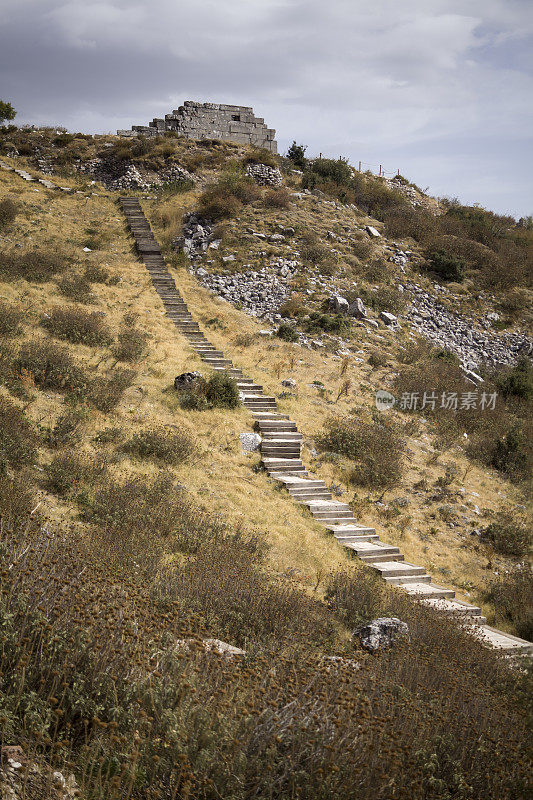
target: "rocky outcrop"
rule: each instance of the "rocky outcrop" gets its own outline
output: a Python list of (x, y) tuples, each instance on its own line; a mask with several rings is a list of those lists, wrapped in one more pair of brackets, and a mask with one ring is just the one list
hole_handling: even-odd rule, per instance
[(172, 243), (172, 248), (184, 253), (190, 260), (194, 260), (206, 252), (210, 244), (216, 248), (218, 240), (214, 240), (213, 235), (213, 227), (211, 221), (200, 217), (197, 213), (187, 213), (184, 217), (182, 236), (175, 238)]

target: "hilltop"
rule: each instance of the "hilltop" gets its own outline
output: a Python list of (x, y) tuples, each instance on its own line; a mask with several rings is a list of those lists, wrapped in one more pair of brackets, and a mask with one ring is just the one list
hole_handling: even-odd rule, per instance
[[(355, 513), (360, 522), (385, 532), (386, 538), (508, 633), (532, 639), (529, 557), (531, 446), (531, 225), (428, 196), (400, 176), (392, 182), (355, 171), (343, 160), (286, 158), (226, 142), (184, 140), (168, 134), (148, 140), (4, 128), (1, 159), (70, 191), (51, 190), (1, 169), (1, 336), (2, 545), (6, 564), (3, 675), (18, 674), (17, 683), (4, 683), (6, 741), (75, 776), (83, 796), (110, 797), (520, 797), (526, 794), (523, 702), (528, 669), (512, 670), (504, 657), (483, 647), (452, 621), (413, 603), (353, 559), (261, 470), (257, 451), (243, 452), (239, 435), (253, 430), (247, 409), (183, 397), (172, 388), (176, 374), (198, 371), (208, 380), (205, 365), (173, 327), (136, 256), (117, 201), (119, 194), (138, 195), (182, 295), (208, 338), (265, 388), (303, 433), (303, 460)], [(350, 639), (357, 624), (389, 614), (408, 622), (411, 640), (375, 658)], [(419, 409), (376, 409), (376, 390), (420, 398)], [(233, 658), (203, 653), (205, 638), (222, 640), (246, 652)], [(440, 397), (476, 393), (476, 408), (440, 409)], [(480, 408), (482, 394), (497, 397), (494, 407)], [(439, 399), (421, 409), (424, 392)]]

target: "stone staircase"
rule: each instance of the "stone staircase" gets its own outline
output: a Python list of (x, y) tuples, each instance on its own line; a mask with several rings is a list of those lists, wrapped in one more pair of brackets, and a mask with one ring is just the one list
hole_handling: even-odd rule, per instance
[(12, 171), (24, 180), (28, 182), (34, 182), (39, 183), (49, 189), (55, 189), (66, 192), (70, 192), (75, 191), (69, 187), (59, 186), (45, 178), (37, 178), (32, 176), (31, 174), (24, 170), (15, 168), (0, 160), (0, 168), (8, 171)]
[(488, 645), (512, 654), (533, 654), (533, 644), (487, 626), (480, 608), (455, 598), (454, 591), (434, 584), (424, 568), (406, 561), (398, 548), (381, 541), (375, 529), (358, 523), (347, 504), (335, 500), (323, 481), (309, 474), (301, 459), (302, 434), (298, 432), (296, 424), (285, 415), (278, 412), (275, 398), (263, 395), (262, 387), (243, 375), (223, 353), (210, 344), (192, 317), (169, 272), (137, 198), (122, 197), (119, 201), (134, 237), (137, 252), (149, 271), (156, 291), (161, 297), (167, 316), (186, 338), (205, 364), (215, 371), (223, 371), (235, 378), (238, 384), (242, 402), (252, 413), (256, 429), (261, 437), (260, 451), (262, 464), (269, 476), (283, 485), (291, 497), (308, 509), (311, 516), (333, 535), (340, 545), (350, 551), (382, 577), (384, 581), (401, 589), (423, 604), (471, 625), (472, 634)]

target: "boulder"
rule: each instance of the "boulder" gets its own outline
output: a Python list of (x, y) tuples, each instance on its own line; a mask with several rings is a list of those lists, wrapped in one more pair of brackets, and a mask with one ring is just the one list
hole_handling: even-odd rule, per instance
[(289, 387), (294, 387), (296, 386), (296, 382), (293, 378), (289, 378), (287, 379), (283, 379), (281, 382), (282, 386)]
[(381, 235), (374, 226), (366, 226), (366, 230), (371, 237), (374, 238), (379, 238), (382, 236)]
[(335, 296), (330, 298), (329, 303), (330, 308), (338, 313), (348, 313), (349, 308), (349, 304), (346, 298), (339, 296)]
[(361, 298), (356, 298), (356, 300), (349, 304), (348, 313), (358, 319), (365, 319), (367, 315), (367, 311)]
[(355, 630), (353, 636), (365, 650), (372, 652), (391, 647), (398, 641), (405, 640), (409, 640), (409, 630), (408, 625), (397, 618), (378, 618)]
[(239, 438), (241, 443), (241, 447), (243, 452), (252, 452), (258, 449), (261, 443), (261, 437), (257, 433), (249, 432), (244, 432), (239, 434)]
[(389, 312), (381, 311), (379, 316), (382, 321), (389, 327), (394, 327), (398, 326), (398, 320), (396, 316)]
[(179, 391), (190, 388), (201, 378), (201, 374), (198, 372), (185, 372), (175, 377), (174, 382), (174, 388)]

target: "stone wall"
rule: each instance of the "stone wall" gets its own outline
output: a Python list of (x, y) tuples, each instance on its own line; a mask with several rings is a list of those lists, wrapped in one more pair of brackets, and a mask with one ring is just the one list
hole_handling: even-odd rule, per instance
[(193, 101), (186, 101), (183, 105), (161, 119), (155, 119), (147, 126), (134, 125), (131, 130), (117, 130), (119, 136), (133, 136), (137, 135), (152, 136), (160, 135), (166, 131), (176, 131), (179, 135), (194, 139), (210, 138), (230, 141), (266, 149), (274, 153), (278, 152), (275, 137), (275, 130), (267, 127), (263, 118), (256, 118), (252, 108), (232, 105), (209, 103), (200, 103)]

